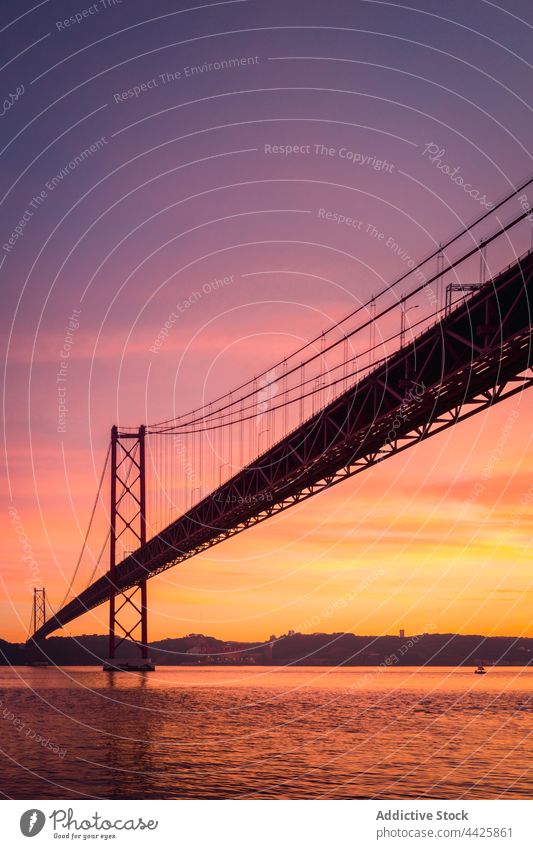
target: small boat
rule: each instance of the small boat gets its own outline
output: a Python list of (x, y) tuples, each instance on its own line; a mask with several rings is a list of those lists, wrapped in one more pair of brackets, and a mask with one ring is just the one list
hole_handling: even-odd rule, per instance
[(479, 664), (474, 673), (475, 674), (479, 675), (486, 674), (487, 671), (482, 664)]

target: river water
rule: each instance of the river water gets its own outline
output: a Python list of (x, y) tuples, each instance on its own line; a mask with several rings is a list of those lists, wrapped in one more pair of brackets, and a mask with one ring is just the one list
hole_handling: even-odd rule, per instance
[(94, 667), (32, 668), (0, 668), (0, 791), (5, 797), (23, 799), (120, 798), (446, 798), (531, 798), (533, 794), (533, 670), (518, 668), (492, 668), (483, 676), (473, 675), (473, 668), (386, 668), (163, 667), (152, 673), (105, 673)]

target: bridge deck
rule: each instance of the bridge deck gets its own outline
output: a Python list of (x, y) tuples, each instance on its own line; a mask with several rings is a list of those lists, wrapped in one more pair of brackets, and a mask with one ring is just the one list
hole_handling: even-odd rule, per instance
[(39, 640), (108, 599), (117, 589), (124, 590), (187, 559), (233, 535), (402, 450), (525, 388), (532, 384), (531, 315), (533, 253), (528, 253), (436, 324), (396, 352), (354, 386), (300, 426), (116, 566), (113, 585), (105, 574), (57, 613), (34, 636)]

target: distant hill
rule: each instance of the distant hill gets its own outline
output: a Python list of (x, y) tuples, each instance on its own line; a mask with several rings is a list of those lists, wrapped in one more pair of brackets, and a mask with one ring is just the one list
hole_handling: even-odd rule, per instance
[(12, 644), (0, 639), (0, 664), (5, 665), (8, 663), (11, 665), (21, 665), (24, 661), (24, 646), (19, 644)]
[[(528, 665), (533, 662), (533, 639), (518, 637), (486, 637), (479, 635), (425, 634), (408, 637), (384, 636), (359, 636), (348, 633), (324, 634), (290, 634), (262, 643), (243, 643), (222, 641), (213, 637), (197, 634), (157, 641), (150, 644), (149, 655), (156, 665), (239, 664), (301, 665), (376, 666), (408, 666), (431, 665), (452, 666), (477, 664)], [(48, 637), (41, 650), (54, 665), (101, 665), (108, 654), (108, 637), (103, 635), (84, 635), (76, 638), (62, 637)], [(13, 644), (0, 639), (0, 664), (19, 665), (26, 663), (27, 654), (24, 644)], [(120, 646), (120, 658), (138, 657), (136, 645), (127, 641)]]
[(437, 665), (451, 666), (495, 663), (525, 665), (533, 661), (533, 639), (509, 637), (485, 637), (480, 635), (424, 634), (404, 637), (388, 636), (357, 636), (353, 634), (339, 633), (335, 634), (295, 634), (281, 639), (273, 646), (273, 663), (284, 663), (371, 666), (399, 666)]

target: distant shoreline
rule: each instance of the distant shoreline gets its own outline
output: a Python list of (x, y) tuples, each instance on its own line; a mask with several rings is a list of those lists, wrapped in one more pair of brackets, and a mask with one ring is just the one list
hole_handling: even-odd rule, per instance
[[(249, 642), (225, 641), (198, 633), (148, 643), (148, 653), (155, 666), (214, 667), (252, 666), (295, 667), (307, 666), (322, 667), (378, 667), (387, 668), (410, 667), (470, 667), (482, 664), (487, 667), (502, 666), (527, 667), (533, 663), (533, 638), (519, 637), (487, 637), (480, 635), (430, 634), (391, 636), (360, 636), (348, 633), (320, 634), (291, 633), (277, 637), (273, 635), (265, 642)], [(104, 635), (83, 635), (79, 637), (51, 637), (30, 647), (0, 640), (0, 665), (26, 665), (30, 661), (48, 660), (55, 666), (101, 666), (108, 654), (108, 637)], [(120, 658), (131, 659), (139, 657), (139, 647), (127, 641), (120, 648)]]

